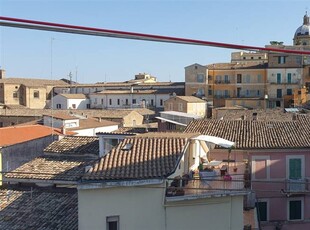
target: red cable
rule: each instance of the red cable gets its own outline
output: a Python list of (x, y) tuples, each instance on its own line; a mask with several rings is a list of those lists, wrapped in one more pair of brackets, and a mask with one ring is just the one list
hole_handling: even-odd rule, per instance
[(226, 43), (213, 42), (200, 40), (181, 38), (165, 36), (156, 35), (139, 33), (122, 31), (104, 29), (72, 25), (55, 23), (39, 21), (23, 19), (6, 17), (0, 16), (0, 20), (6, 21), (10, 21), (29, 24), (39, 25), (43, 25), (53, 27), (73, 29), (80, 30), (96, 32), (101, 32), (119, 35), (124, 35), (129, 36), (126, 38), (133, 38), (138, 37), (148, 39), (152, 39), (164, 42), (177, 42), (191, 44), (200, 45), (213, 46), (218, 47), (235, 49), (250, 50), (255, 50), (277, 52), (285, 53), (302, 54), (310, 55), (310, 51), (290, 50), (274, 48), (268, 48), (252, 46), (239, 45)]

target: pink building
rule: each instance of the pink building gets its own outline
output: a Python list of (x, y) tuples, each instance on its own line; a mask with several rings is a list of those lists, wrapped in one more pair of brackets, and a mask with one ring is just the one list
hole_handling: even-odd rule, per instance
[(310, 188), (309, 183), (310, 175), (310, 171), (307, 165), (310, 165), (310, 116), (299, 115), (294, 117), (291, 121), (266, 121), (254, 120), (250, 121), (240, 120), (195, 120), (190, 123), (185, 132), (198, 132), (205, 135), (210, 135), (220, 137), (234, 142), (237, 144), (228, 156), (227, 150), (217, 148), (210, 153), (210, 157), (216, 160), (227, 161), (230, 159), (230, 165), (240, 167), (239, 173), (244, 173), (239, 165), (243, 162), (248, 162), (250, 172), (245, 179), (249, 178), (248, 188), (254, 192), (253, 198), (258, 211), (257, 216), (262, 229), (310, 229)]

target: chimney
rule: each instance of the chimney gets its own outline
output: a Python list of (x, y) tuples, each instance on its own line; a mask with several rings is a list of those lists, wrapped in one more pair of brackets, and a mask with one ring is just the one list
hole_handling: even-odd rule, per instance
[(5, 70), (4, 69), (0, 69), (0, 79), (4, 79), (5, 77)]

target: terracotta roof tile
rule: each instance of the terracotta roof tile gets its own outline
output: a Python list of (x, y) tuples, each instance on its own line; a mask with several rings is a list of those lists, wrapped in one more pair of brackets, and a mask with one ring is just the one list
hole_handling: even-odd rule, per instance
[(66, 98), (71, 99), (86, 99), (87, 98), (85, 94), (58, 94)]
[(176, 98), (178, 98), (187, 102), (192, 103), (205, 103), (207, 102), (197, 97), (191, 96), (176, 96)]
[(69, 85), (69, 84), (61, 80), (52, 80), (42, 79), (24, 78), (3, 78), (5, 79), (0, 79), (0, 83), (11, 84), (22, 84), (28, 86), (41, 86), (41, 87), (45, 85), (58, 86)]
[[(86, 180), (107, 180), (130, 179), (146, 179), (166, 177), (173, 173), (182, 154), (188, 138), (192, 136), (192, 134), (184, 133), (150, 133), (132, 137), (130, 137), (125, 139), (109, 153), (97, 161), (89, 171), (83, 178)], [(126, 151), (126, 146), (132, 146)]]
[(208, 135), (220, 137), (235, 142), (237, 149), (257, 149), (288, 148), (310, 148), (310, 118), (306, 116), (298, 116), (298, 119), (293, 121), (258, 121), (236, 120), (216, 120), (204, 119), (192, 121), (186, 128), (185, 132), (198, 132), (204, 135)]
[(45, 190), (37, 188), (31, 191), (25, 189), (21, 190), (13, 189), (0, 189), (0, 229), (39, 229), (43, 230), (66, 229), (71, 230), (78, 229), (78, 202), (76, 190), (63, 190), (59, 191), (59, 189)]
[(44, 149), (44, 151), (50, 153), (54, 153), (68, 155), (82, 155), (86, 154), (99, 155), (99, 138), (97, 137), (85, 136), (67, 136), (62, 139), (58, 141), (56, 141), (52, 143)]
[[(39, 125), (29, 125), (27, 126), (17, 126), (0, 128), (0, 146), (7, 146), (32, 140), (52, 135), (52, 132), (53, 128), (45, 126)], [(54, 134), (56, 133), (54, 128)]]
[(43, 157), (38, 157), (31, 161), (26, 163), (18, 168), (10, 172), (5, 174), (5, 178), (10, 179), (22, 179), (45, 180), (70, 181), (78, 181), (81, 177), (85, 171), (85, 167), (93, 163), (93, 158), (79, 157), (50, 156), (41, 156)]

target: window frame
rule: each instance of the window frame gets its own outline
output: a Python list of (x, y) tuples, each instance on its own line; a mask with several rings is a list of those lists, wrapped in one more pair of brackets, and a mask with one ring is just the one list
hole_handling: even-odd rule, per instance
[(117, 224), (117, 230), (121, 229), (120, 228), (120, 217), (118, 216), (107, 216), (106, 219), (106, 228), (107, 230), (111, 230), (109, 226), (109, 223), (114, 222), (118, 223)]
[(268, 222), (270, 220), (269, 211), (270, 206), (269, 201), (268, 199), (258, 199), (257, 203), (256, 201), (257, 205), (256, 203), (257, 212), (259, 212), (258, 203), (266, 203), (266, 220), (262, 220), (260, 219), (261, 222)]
[[(291, 197), (293, 198), (288, 198), (287, 201), (287, 220), (290, 221), (303, 221), (304, 219), (304, 198), (302, 197)], [(293, 201), (300, 201), (301, 203), (301, 218), (299, 219), (290, 219), (290, 202)]]
[[(250, 161), (252, 161), (251, 166), (252, 164), (252, 175), (251, 175), (253, 180), (263, 181), (270, 180), (270, 156), (252, 156), (252, 160)], [(266, 178), (264, 179), (259, 178), (259, 179), (255, 177), (256, 167), (255, 163), (254, 165), (255, 160), (266, 160)]]
[(299, 179), (304, 179), (305, 177), (305, 156), (303, 155), (289, 155), (287, 156), (286, 157), (286, 179), (290, 179), (290, 167), (289, 163), (291, 159), (300, 159), (301, 161), (301, 178)]
[(39, 99), (40, 97), (40, 91), (38, 90), (34, 90), (33, 93), (33, 98), (35, 98)]

